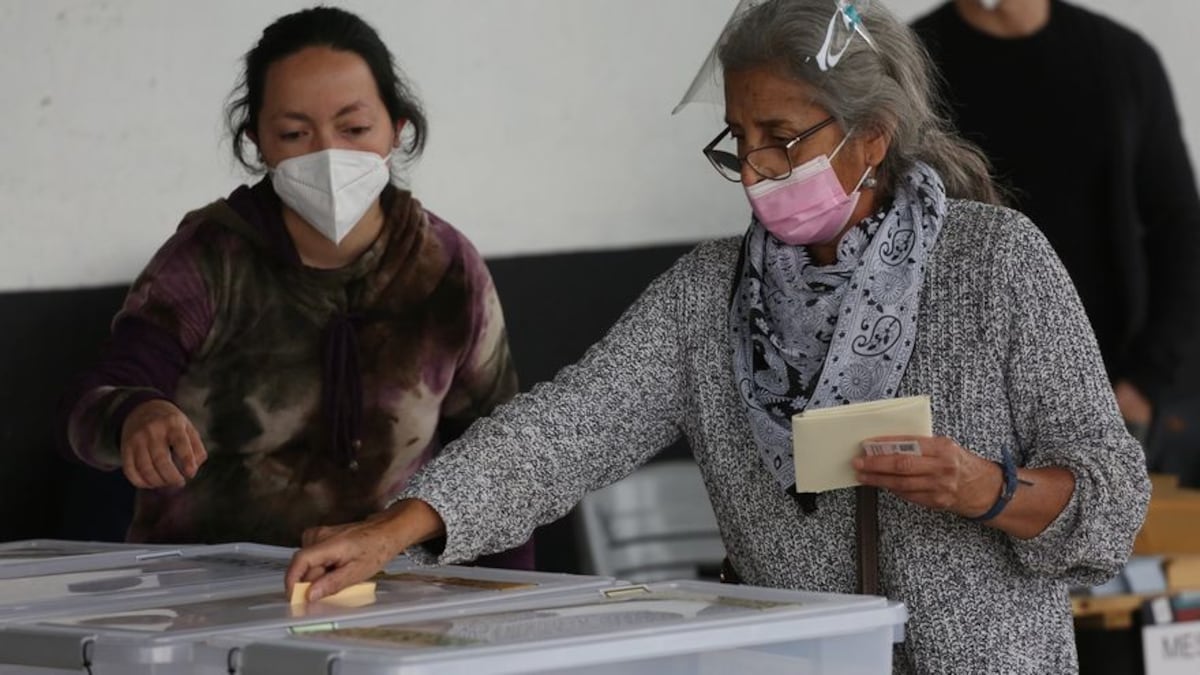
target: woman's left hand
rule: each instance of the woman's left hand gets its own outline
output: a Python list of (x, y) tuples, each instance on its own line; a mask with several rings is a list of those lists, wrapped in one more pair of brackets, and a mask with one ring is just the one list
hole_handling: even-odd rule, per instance
[(911, 441), (919, 444), (921, 454), (896, 454), (858, 457), (852, 462), (860, 483), (885, 489), (908, 501), (931, 509), (949, 511), (964, 517), (976, 517), (988, 511), (1003, 489), (1003, 472), (998, 465), (963, 448), (950, 437), (934, 437), (897, 436), (868, 439), (872, 441)]

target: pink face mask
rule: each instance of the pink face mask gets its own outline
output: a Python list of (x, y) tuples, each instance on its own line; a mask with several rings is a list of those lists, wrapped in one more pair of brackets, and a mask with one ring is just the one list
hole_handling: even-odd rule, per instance
[(837, 236), (848, 222), (861, 195), (859, 189), (872, 170), (869, 166), (850, 196), (846, 193), (830, 163), (830, 157), (835, 156), (845, 142), (845, 138), (830, 156), (821, 155), (793, 169), (790, 176), (783, 180), (762, 180), (744, 189), (758, 221), (774, 236), (787, 245), (805, 245), (825, 243)]

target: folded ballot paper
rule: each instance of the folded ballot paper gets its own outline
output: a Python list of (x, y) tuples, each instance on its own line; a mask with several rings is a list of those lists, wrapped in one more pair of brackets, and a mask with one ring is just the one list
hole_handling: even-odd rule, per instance
[[(792, 418), (794, 459), (797, 493), (821, 492), (858, 485), (851, 461), (864, 453), (863, 440), (884, 436), (932, 436), (932, 417), (929, 396), (915, 396), (803, 411)], [(904, 443), (876, 444), (869, 449), (871, 454), (911, 451)]]

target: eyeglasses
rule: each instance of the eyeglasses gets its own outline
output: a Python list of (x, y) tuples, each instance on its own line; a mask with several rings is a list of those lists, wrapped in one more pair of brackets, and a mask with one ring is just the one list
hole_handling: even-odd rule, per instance
[(742, 178), (742, 168), (743, 162), (762, 178), (769, 180), (783, 180), (790, 176), (793, 168), (790, 151), (796, 144), (809, 138), (836, 121), (832, 116), (802, 132), (787, 143), (763, 146), (747, 152), (743, 158), (733, 153), (715, 148), (731, 131), (728, 126), (703, 149), (703, 153), (721, 176), (732, 182), (740, 182)]

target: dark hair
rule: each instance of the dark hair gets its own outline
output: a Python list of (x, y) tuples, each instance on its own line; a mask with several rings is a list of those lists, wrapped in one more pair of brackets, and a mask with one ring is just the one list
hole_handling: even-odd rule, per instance
[(244, 70), (241, 78), (231, 95), (226, 111), (226, 122), (231, 135), (234, 158), (250, 171), (261, 171), (263, 167), (247, 159), (243, 140), (256, 129), (262, 106), (266, 73), (271, 64), (309, 47), (325, 46), (335, 50), (355, 53), (366, 62), (375, 80), (379, 93), (393, 124), (405, 119), (412, 131), (404, 150), (412, 157), (419, 156), (424, 147), (428, 131), (427, 121), (421, 105), (400, 73), (389, 50), (372, 27), (356, 15), (338, 8), (319, 6), (282, 16), (264, 30), (258, 42), (244, 57)]

